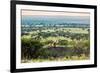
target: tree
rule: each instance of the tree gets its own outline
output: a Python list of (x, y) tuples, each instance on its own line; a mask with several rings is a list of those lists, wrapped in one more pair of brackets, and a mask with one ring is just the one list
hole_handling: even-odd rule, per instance
[(38, 40), (34, 40), (31, 38), (23, 38), (21, 39), (22, 43), (22, 47), (21, 52), (22, 50), (22, 58), (30, 59), (35, 58), (36, 58), (40, 55), (38, 55), (38, 51), (42, 48), (43, 44)]
[(66, 40), (59, 40), (59, 45), (62, 45), (67, 46), (68, 45), (68, 41)]

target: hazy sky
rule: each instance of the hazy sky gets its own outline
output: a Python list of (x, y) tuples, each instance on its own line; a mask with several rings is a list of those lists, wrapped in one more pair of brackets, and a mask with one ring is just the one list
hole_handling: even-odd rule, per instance
[(28, 16), (26, 15), (31, 16), (29, 15), (36, 16), (86, 16), (87, 17), (91, 15), (89, 13), (79, 12), (66, 12), (68, 11), (64, 12), (60, 12), (48, 11), (38, 11), (26, 10), (22, 10), (22, 15)]

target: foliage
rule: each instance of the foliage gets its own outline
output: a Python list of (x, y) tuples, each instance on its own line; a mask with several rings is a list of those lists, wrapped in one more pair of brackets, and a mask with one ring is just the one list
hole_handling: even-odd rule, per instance
[(38, 55), (38, 50), (42, 48), (43, 44), (41, 43), (39, 43), (41, 42), (37, 40), (33, 40), (32, 38), (23, 38), (21, 39), (22, 43), (22, 57), (29, 56), (26, 58), (36, 58)]
[(63, 28), (53, 27), (51, 28), (47, 27), (43, 28), (45, 27), (38, 27), (34, 28), (34, 26), (29, 33), (29, 29), (27, 35), (25, 34), (24, 33), (21, 37), (21, 44), (22, 42), (21, 47), (22, 47), (21, 50), (21, 54), (22, 58), (20, 59), (25, 60), (25, 59), (35, 61), (54, 60), (74, 60), (89, 59), (90, 51), (90, 38), (89, 38), (90, 36), (89, 29), (85, 28), (67, 28), (61, 27)]

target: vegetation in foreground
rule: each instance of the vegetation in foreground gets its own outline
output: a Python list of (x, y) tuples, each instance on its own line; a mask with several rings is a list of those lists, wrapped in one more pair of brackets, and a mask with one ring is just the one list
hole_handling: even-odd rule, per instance
[(22, 31), (28, 31), (26, 32), (22, 32), (21, 37), (22, 44), (21, 53), (21, 61), (22, 63), (35, 62), (53, 61), (60, 61), (77, 60), (85, 60), (89, 59), (90, 53), (90, 37), (89, 28), (74, 28), (58, 27), (50, 27), (52, 28), (48, 27), (22, 27)]

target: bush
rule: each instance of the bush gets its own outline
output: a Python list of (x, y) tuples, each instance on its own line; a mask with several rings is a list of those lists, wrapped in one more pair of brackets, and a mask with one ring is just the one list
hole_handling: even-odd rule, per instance
[(68, 41), (66, 40), (59, 40), (59, 45), (63, 45), (67, 46), (68, 45)]
[(40, 55), (38, 53), (39, 49), (41, 49), (43, 45), (40, 41), (36, 40), (34, 40), (31, 38), (23, 38), (21, 39), (22, 43), (22, 51), (21, 49), (22, 53), (22, 58), (27, 58), (27, 59), (31, 58), (29, 59), (36, 58)]
[(78, 56), (80, 56), (82, 54), (89, 55), (90, 48), (90, 44), (89, 40), (80, 40), (82, 41), (78, 41), (74, 46), (74, 54)]

